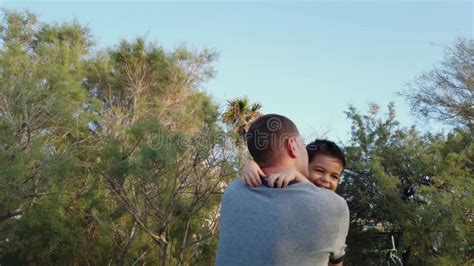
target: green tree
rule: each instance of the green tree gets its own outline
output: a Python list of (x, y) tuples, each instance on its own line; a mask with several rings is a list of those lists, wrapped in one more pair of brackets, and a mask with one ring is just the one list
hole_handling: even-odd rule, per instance
[[(251, 123), (263, 114), (260, 111), (262, 105), (258, 103), (251, 104), (247, 96), (227, 101), (227, 105), (226, 109), (222, 115), (222, 121), (229, 127), (230, 131), (229, 130), (230, 139), (234, 140), (233, 146), (235, 144), (234, 151), (235, 155), (230, 157), (235, 158), (239, 170), (249, 158), (249, 154), (246, 145), (246, 135)], [(232, 147), (232, 144), (227, 145)]]
[[(0, 155), (0, 246), (1, 258), (9, 262), (24, 263), (54, 261), (73, 261), (74, 246), (70, 245), (70, 239), (85, 239), (83, 233), (74, 228), (80, 220), (69, 219), (65, 217), (72, 200), (83, 191), (81, 187), (83, 181), (75, 177), (82, 172), (75, 165), (78, 144), (87, 142), (87, 115), (82, 112), (85, 96), (82, 85), (84, 62), (81, 58), (88, 53), (91, 44), (86, 29), (76, 24), (48, 25), (38, 23), (35, 16), (29, 12), (21, 13), (5, 11), (0, 29), (0, 126), (1, 130)], [(42, 232), (35, 238), (30, 239), (28, 232)]]
[(213, 77), (212, 63), (218, 55), (208, 50), (192, 51), (183, 46), (168, 52), (157, 45), (148, 45), (142, 37), (132, 42), (123, 41), (116, 47), (92, 53), (92, 43), (88, 30), (76, 23), (46, 24), (38, 22), (33, 14), (5, 11), (0, 31), (0, 264), (130, 264), (137, 263), (169, 265), (207, 264), (213, 260), (216, 242), (218, 211), (221, 194), (225, 185), (234, 175), (232, 162), (227, 160), (229, 151), (219, 121), (217, 106), (209, 95), (201, 91), (204, 82)]
[(352, 106), (347, 113), (353, 124), (351, 141), (346, 148), (348, 164), (340, 190), (343, 197), (347, 199), (351, 212), (351, 225), (348, 240), (348, 265), (372, 264), (382, 264), (385, 250), (391, 247), (390, 236), (394, 235), (397, 240), (397, 247), (405, 264), (412, 265), (467, 263), (472, 262), (472, 210), (474, 202), (472, 195), (473, 187), (473, 146), (472, 135), (467, 132), (458, 130), (445, 136), (441, 135), (421, 134), (414, 128), (404, 128), (396, 121), (394, 106), (389, 104), (387, 116), (381, 118), (378, 105), (372, 105), (368, 115), (361, 114)]
[(414, 82), (410, 83), (407, 91), (401, 93), (408, 101), (414, 114), (458, 127), (464, 127), (469, 129), (473, 135), (474, 133), (474, 40), (470, 39), (460, 38), (452, 45), (445, 48), (446, 50), (444, 59), (438, 66), (416, 78)]
[[(123, 210), (121, 220), (105, 222), (107, 214), (96, 213), (103, 223), (121, 239), (121, 254), (120, 263), (127, 264), (139, 260), (167, 265), (172, 264), (187, 264), (205, 255), (200, 248), (212, 242), (216, 234), (217, 209), (223, 185), (233, 174), (232, 169), (225, 159), (225, 147), (222, 136), (223, 132), (217, 125), (218, 119), (217, 107), (208, 95), (198, 90), (200, 83), (212, 77), (213, 73), (210, 63), (217, 56), (209, 51), (191, 52), (183, 46), (169, 53), (153, 45), (147, 46), (144, 40), (139, 38), (134, 43), (124, 42), (91, 61), (87, 85), (92, 98), (100, 103), (100, 108), (93, 111), (100, 114), (100, 120), (95, 121), (95, 129), (101, 140), (97, 150), (99, 163), (95, 171), (107, 188), (117, 198), (111, 204)], [(134, 246), (142, 247), (131, 253)]]
[(256, 119), (262, 115), (260, 111), (263, 105), (256, 103), (250, 104), (250, 100), (246, 96), (241, 98), (236, 98), (227, 102), (227, 107), (225, 111), (222, 115), (222, 119), (226, 124), (230, 126), (233, 131), (237, 134), (236, 141), (237, 145), (241, 146), (245, 140), (245, 137), (251, 123)]

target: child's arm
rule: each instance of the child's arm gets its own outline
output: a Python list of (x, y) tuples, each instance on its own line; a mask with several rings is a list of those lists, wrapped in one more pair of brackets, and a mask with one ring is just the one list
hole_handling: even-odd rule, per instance
[(250, 187), (256, 187), (261, 186), (262, 182), (260, 177), (264, 177), (266, 175), (265, 174), (261, 169), (257, 163), (253, 161), (248, 161), (242, 170), (241, 176), (240, 177), (243, 183)]
[(280, 173), (271, 174), (267, 180), (269, 187), (282, 188), (286, 188), (290, 182), (294, 180), (298, 182), (305, 183), (312, 183), (298, 171), (294, 170), (287, 170), (289, 171), (278, 172)]

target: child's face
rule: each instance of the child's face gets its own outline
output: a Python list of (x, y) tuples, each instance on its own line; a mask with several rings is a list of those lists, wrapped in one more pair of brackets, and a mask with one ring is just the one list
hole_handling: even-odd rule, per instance
[(309, 180), (317, 186), (323, 188), (329, 189), (335, 191), (339, 183), (340, 177), (342, 173), (343, 169), (341, 162), (337, 159), (333, 157), (327, 155), (321, 154), (316, 154), (312, 160), (309, 164)]

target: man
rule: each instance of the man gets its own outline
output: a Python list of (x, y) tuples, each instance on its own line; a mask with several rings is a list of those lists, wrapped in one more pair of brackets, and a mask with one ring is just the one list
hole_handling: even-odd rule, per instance
[[(291, 184), (287, 187), (282, 189), (272, 188), (265, 185), (254, 188), (248, 188), (238, 179), (230, 184), (224, 193), (221, 210), (220, 236), (217, 253), (217, 265), (329, 265), (342, 265), (349, 220), (349, 212), (345, 200), (330, 190), (318, 188), (308, 181)], [(267, 175), (287, 171), (298, 171), (304, 176), (308, 177), (308, 157), (303, 140), (293, 122), (284, 116), (273, 114), (260, 117), (249, 127), (247, 143), (249, 151), (255, 161)]]

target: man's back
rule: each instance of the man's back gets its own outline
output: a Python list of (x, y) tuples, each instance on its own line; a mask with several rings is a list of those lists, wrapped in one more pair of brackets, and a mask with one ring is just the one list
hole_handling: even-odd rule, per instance
[(344, 255), (345, 240), (348, 228), (349, 213), (346, 202), (340, 196), (329, 190), (318, 188), (311, 184), (305, 183), (298, 183), (283, 189), (275, 189), (262, 186), (257, 188), (247, 188), (239, 179), (232, 182), (226, 190), (222, 202), (220, 236), (217, 254), (217, 265), (327, 265), (329, 257), (336, 259)]

